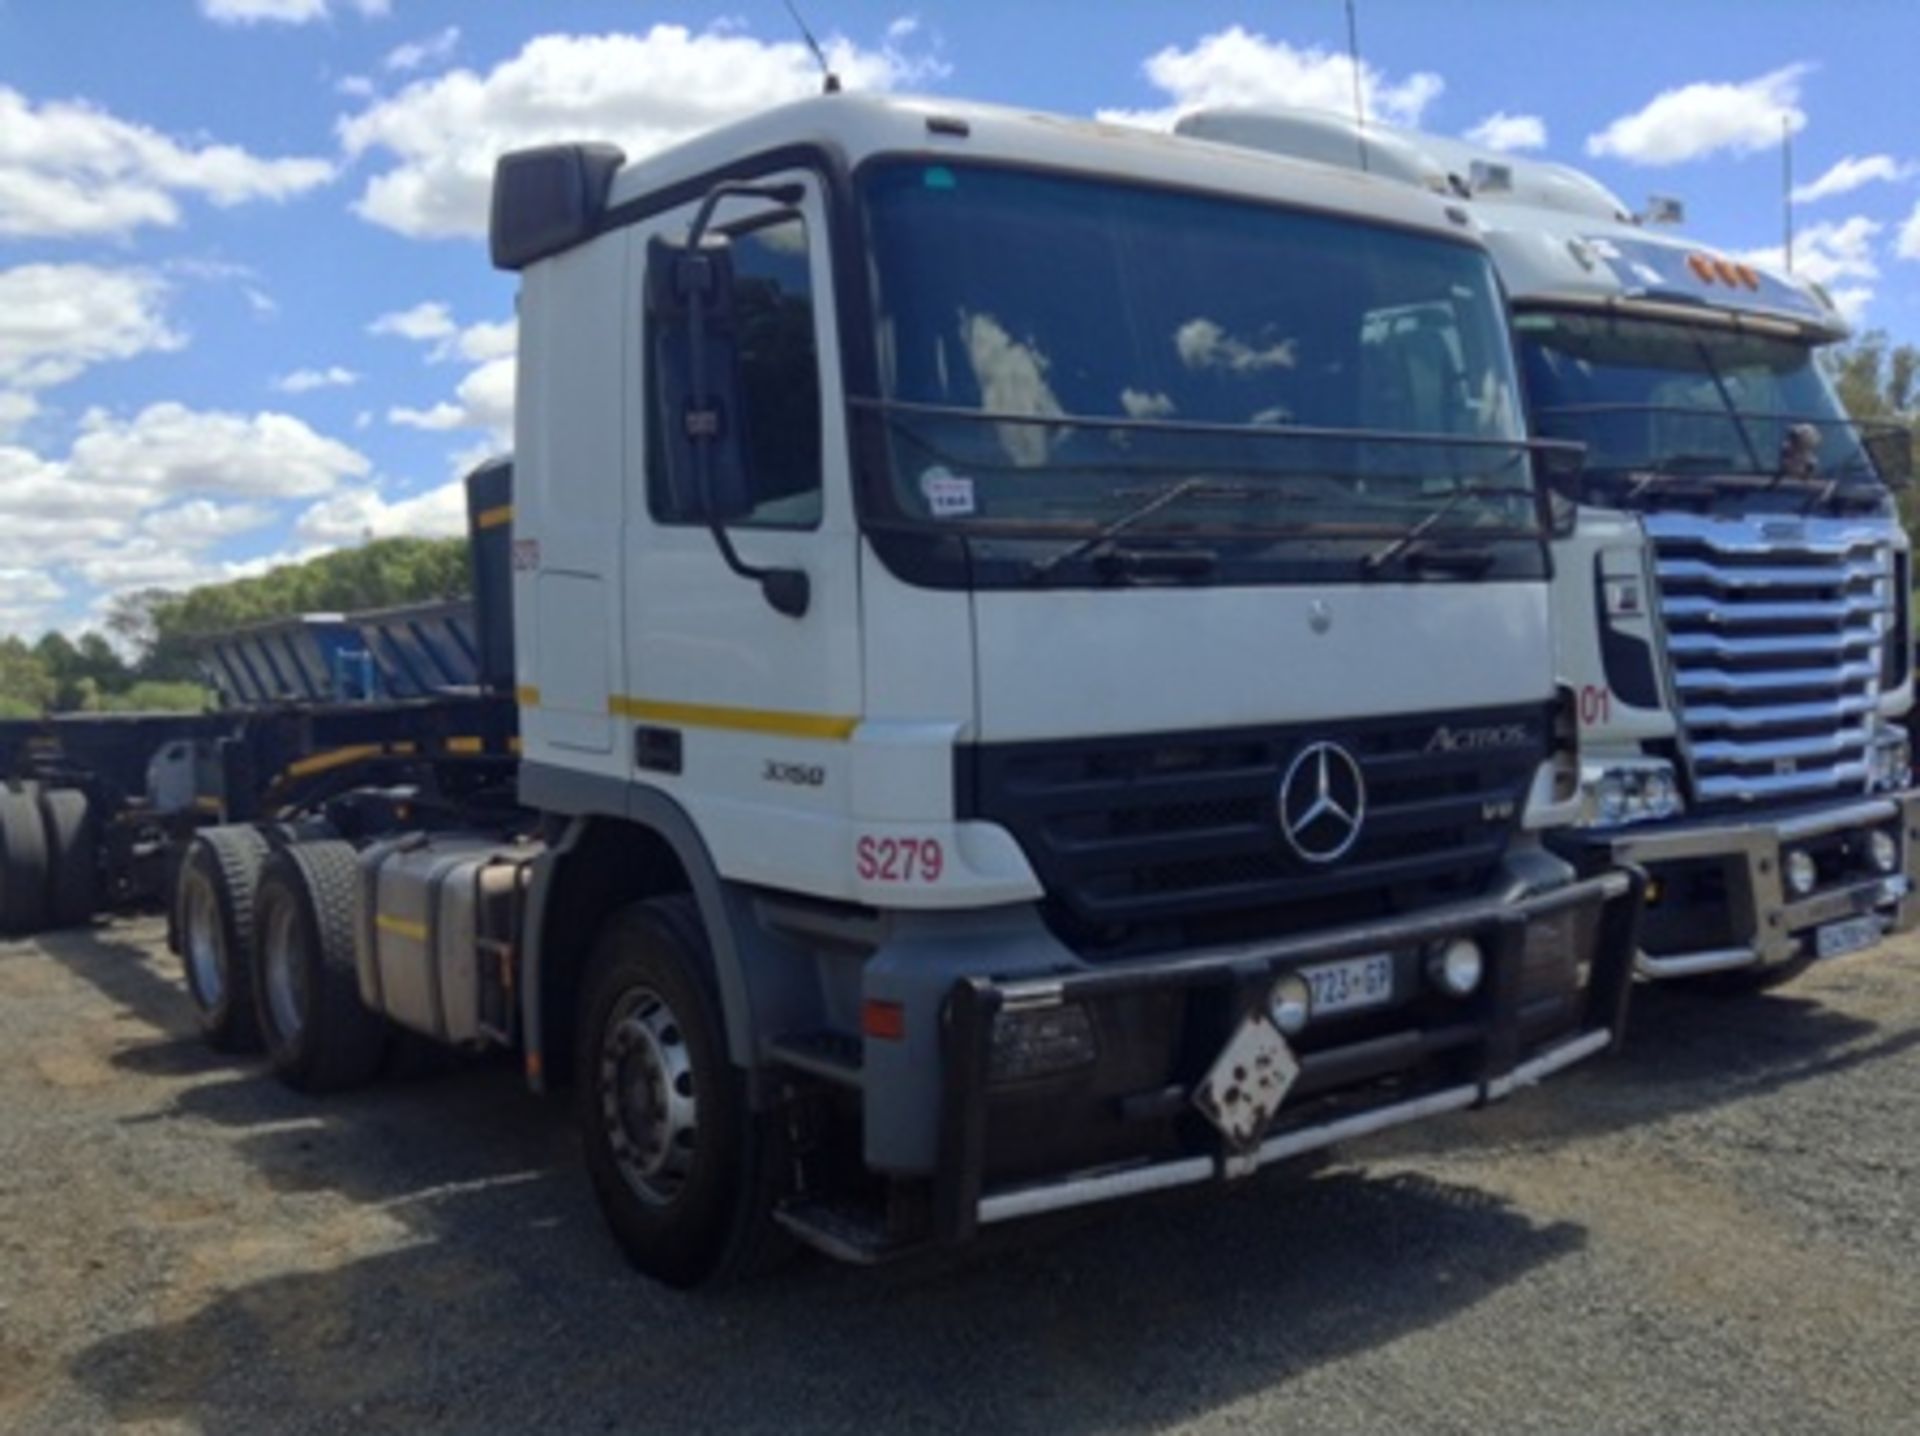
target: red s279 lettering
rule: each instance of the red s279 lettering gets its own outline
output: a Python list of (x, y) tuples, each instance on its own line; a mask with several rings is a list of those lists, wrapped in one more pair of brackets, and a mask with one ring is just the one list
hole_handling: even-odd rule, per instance
[(861, 881), (887, 883), (937, 883), (943, 874), (945, 861), (942, 844), (936, 839), (897, 838), (862, 835), (856, 843), (856, 871)]

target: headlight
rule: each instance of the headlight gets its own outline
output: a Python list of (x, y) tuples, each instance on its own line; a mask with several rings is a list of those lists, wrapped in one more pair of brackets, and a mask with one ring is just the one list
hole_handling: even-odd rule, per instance
[(1903, 729), (1889, 728), (1878, 734), (1869, 750), (1869, 786), (1871, 791), (1897, 791), (1912, 786), (1911, 746), (1909, 736)]
[(1585, 765), (1581, 774), (1589, 822), (1601, 826), (1616, 826), (1630, 823), (1661, 820), (1679, 815), (1685, 808), (1671, 764), (1655, 760), (1613, 765)]

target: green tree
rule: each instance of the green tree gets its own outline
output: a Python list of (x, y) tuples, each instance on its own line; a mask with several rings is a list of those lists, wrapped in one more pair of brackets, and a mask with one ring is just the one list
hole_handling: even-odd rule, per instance
[(0, 715), (12, 717), (38, 716), (52, 705), (57, 693), (57, 685), (45, 662), (35, 650), (18, 637), (0, 638)]

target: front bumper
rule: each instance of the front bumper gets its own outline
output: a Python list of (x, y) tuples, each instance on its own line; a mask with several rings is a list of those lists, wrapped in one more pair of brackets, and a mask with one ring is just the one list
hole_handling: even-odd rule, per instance
[[(1608, 1047), (1623, 1029), (1642, 894), (1640, 874), (1620, 870), (1517, 899), (1496, 897), (1321, 935), (1014, 980), (964, 976), (949, 989), (942, 1021), (942, 1124), (932, 1183), (932, 1238), (963, 1240), (982, 1225), (1200, 1182), (1243, 1176), (1268, 1163), (1428, 1116), (1492, 1102)], [(1488, 956), (1482, 989), (1451, 1021), (1428, 1021), (1301, 1048), (1298, 1076), (1269, 1122), (1238, 1140), (1199, 1117), (1193, 1092), (1240, 1025), (1264, 1009), (1275, 977), (1305, 964), (1421, 948), (1459, 935), (1476, 937)], [(1036, 1004), (1086, 1006), (1119, 1044), (1112, 1063), (1073, 1082), (996, 1085), (991, 1074), (995, 1018)], [(1544, 993), (1528, 974), (1564, 962), (1570, 983), (1564, 990)]]
[[(1914, 927), (1920, 911), (1920, 790), (1750, 820), (1682, 822), (1605, 834), (1563, 834), (1560, 841), (1583, 868), (1630, 864), (1647, 873), (1649, 909), (1641, 925), (1640, 975), (1659, 979), (1789, 963), (1813, 954), (1816, 930), (1830, 923), (1870, 916), (1879, 919), (1882, 935)], [(1820, 879), (1805, 897), (1789, 898), (1782, 877), (1783, 852), (1796, 847), (1817, 855)], [(1901, 849), (1898, 868), (1891, 876), (1872, 869), (1861, 852), (1865, 836), (1876, 829), (1896, 834)]]

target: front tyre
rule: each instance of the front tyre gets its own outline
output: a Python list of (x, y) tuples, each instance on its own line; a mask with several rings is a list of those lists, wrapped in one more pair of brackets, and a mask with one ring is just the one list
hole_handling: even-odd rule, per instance
[(679, 897), (638, 902), (612, 915), (598, 935), (583, 985), (576, 1045), (578, 1114), (588, 1170), (604, 1217), (630, 1262), (645, 1274), (679, 1289), (742, 1276), (764, 1264), (782, 1245), (770, 1219), (780, 1167), (777, 1128), (749, 1111), (743, 1075), (728, 1059), (704, 933), (692, 900)]

